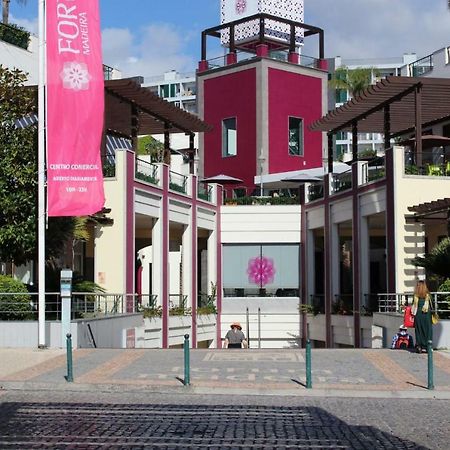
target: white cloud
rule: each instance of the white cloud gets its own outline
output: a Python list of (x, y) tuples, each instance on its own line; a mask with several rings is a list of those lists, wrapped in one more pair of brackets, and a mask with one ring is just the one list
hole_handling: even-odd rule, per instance
[(145, 76), (159, 75), (166, 71), (174, 69), (181, 72), (194, 70), (195, 62), (189, 55), (186, 46), (190, 44), (190, 39), (184, 36), (169, 24), (151, 24), (133, 33), (128, 29), (105, 29), (102, 33), (104, 63), (120, 70), (124, 76)]
[[(326, 56), (330, 57), (339, 55), (346, 58), (396, 56), (400, 56), (404, 53), (416, 52), (418, 56), (423, 56), (450, 44), (450, 11), (447, 7), (447, 0), (328, 0), (305, 0), (305, 22), (322, 27), (325, 32), (325, 46)], [(311, 49), (316, 53), (318, 49), (308, 45), (307, 52)]]
[(32, 33), (36, 35), (38, 34), (38, 18), (31, 20), (18, 18), (10, 14), (9, 19), (10, 23), (13, 23), (22, 27)]

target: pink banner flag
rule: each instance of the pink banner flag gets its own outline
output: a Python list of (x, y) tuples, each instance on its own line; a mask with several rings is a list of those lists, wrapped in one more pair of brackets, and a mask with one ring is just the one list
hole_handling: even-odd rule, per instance
[(100, 151), (103, 129), (104, 107), (104, 89), (99, 10), (98, 0), (46, 0), (47, 59), (47, 182), (48, 216), (82, 216), (96, 213), (104, 207), (104, 196), (101, 155)]

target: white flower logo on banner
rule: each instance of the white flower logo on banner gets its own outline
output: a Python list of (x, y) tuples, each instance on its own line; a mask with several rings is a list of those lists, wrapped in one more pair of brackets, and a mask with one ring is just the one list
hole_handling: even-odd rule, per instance
[(83, 63), (75, 62), (66, 62), (61, 72), (60, 76), (63, 81), (63, 86), (67, 89), (71, 89), (76, 91), (85, 90), (89, 89), (89, 82), (92, 78), (88, 71), (87, 65)]

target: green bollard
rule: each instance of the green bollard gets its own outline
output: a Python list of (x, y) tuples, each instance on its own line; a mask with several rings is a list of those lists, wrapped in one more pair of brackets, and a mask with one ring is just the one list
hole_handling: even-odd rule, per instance
[(311, 390), (312, 386), (311, 365), (311, 343), (309, 339), (308, 339), (306, 343), (306, 388)]
[(73, 382), (73, 371), (72, 350), (72, 342), (71, 335), (69, 332), (66, 336), (67, 362), (67, 374), (65, 378), (67, 382)]
[(184, 383), (183, 383), (185, 386), (190, 385), (190, 357), (189, 338), (189, 334), (185, 334), (184, 337), (185, 338), (184, 345)]
[(429, 340), (427, 346), (428, 366), (428, 387), (427, 385), (428, 390), (434, 390), (433, 375), (433, 353), (432, 342), (433, 341)]

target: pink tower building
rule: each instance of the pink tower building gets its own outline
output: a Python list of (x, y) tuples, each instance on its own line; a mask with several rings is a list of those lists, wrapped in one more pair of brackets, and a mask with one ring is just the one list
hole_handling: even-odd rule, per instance
[[(323, 134), (309, 131), (308, 126), (327, 112), (327, 74), (324, 56), (324, 39), (323, 30), (303, 23), (303, 0), (222, 0), (222, 24), (202, 32), (202, 54), (197, 74), (198, 90), (198, 109), (201, 118), (213, 126), (213, 130), (205, 135), (200, 143), (200, 173), (206, 177), (224, 174), (241, 179), (248, 190), (257, 189), (259, 176), (264, 175), (298, 171), (322, 166), (323, 156)], [(225, 50), (224, 56), (208, 60), (207, 49), (207, 37), (219, 38)], [(302, 55), (303, 40), (313, 35), (318, 36), (319, 50), (315, 57)]]

